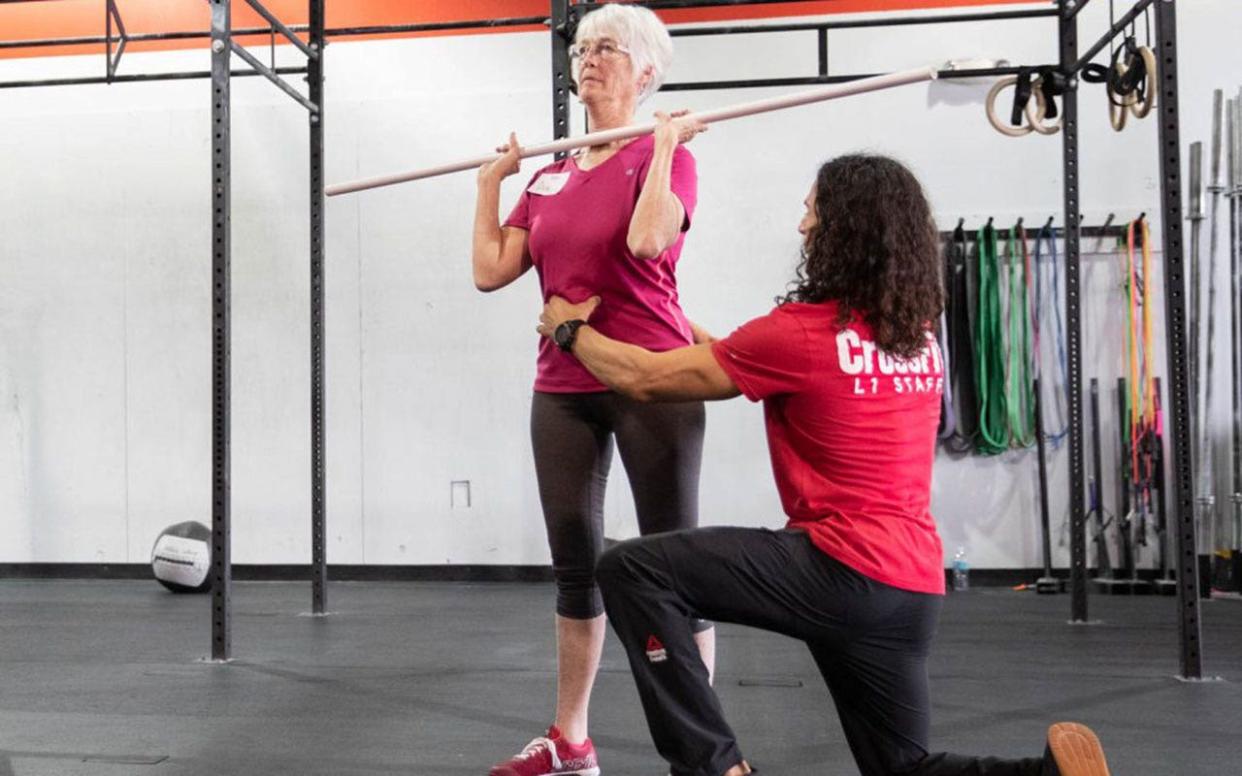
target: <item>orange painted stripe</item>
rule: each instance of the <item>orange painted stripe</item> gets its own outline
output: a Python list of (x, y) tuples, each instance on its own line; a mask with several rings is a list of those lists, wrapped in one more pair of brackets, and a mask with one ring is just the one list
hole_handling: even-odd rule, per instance
[[(547, 0), (327, 0), (327, 27), (356, 27), (372, 25), (413, 24), (479, 19), (546, 16), (550, 11)], [(661, 18), (670, 23), (737, 20), (1006, 4), (1031, 4), (1031, 0), (821, 0), (817, 2), (793, 2), (756, 6), (660, 11)], [(45, 0), (31, 3), (0, 4), (0, 40), (9, 41), (105, 35), (104, 0)], [(203, 31), (210, 28), (209, 6), (200, 0), (116, 0), (128, 34)], [(97, 54), (105, 49), (100, 44), (0, 50), (0, 58), (59, 56), (77, 54)], [(307, 0), (265, 0), (264, 5), (286, 24), (307, 23)], [(130, 42), (126, 52), (205, 48), (206, 40)], [(241, 0), (233, 0), (233, 27), (266, 27), (266, 22)], [(371, 37), (415, 37), (433, 35), (491, 34), (545, 29), (541, 24), (523, 27), (377, 36)], [(242, 42), (257, 44), (268, 41), (265, 35)]]
[(1014, 4), (1034, 5), (1031, 0), (821, 0), (820, 2), (778, 3), (768, 5), (668, 11), (658, 12), (662, 19), (669, 23), (680, 23), (806, 16), (818, 16), (851, 13), (900, 11), (907, 10)]

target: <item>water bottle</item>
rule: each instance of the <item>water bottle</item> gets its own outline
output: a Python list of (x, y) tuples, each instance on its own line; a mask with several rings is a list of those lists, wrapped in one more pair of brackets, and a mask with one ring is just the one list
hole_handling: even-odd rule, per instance
[(953, 591), (965, 591), (969, 589), (969, 564), (966, 558), (966, 552), (964, 547), (959, 547), (954, 557), (952, 566), (953, 574)]

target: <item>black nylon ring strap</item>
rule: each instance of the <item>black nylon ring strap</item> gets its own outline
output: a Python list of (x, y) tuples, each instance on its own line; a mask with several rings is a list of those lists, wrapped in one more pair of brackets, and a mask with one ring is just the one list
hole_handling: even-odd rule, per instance
[(1032, 69), (1024, 67), (1019, 69), (1017, 76), (1017, 81), (1014, 86), (1014, 100), (1009, 123), (1014, 126), (1022, 126), (1024, 122), (1023, 115), (1032, 94)]
[(1055, 98), (1064, 95), (1066, 87), (1066, 79), (1063, 73), (1051, 67), (1044, 67), (1039, 70), (1039, 86), (1045, 99), (1045, 109), (1044, 118), (1055, 119), (1059, 115)]
[(1107, 83), (1109, 76), (1109, 67), (1098, 63), (1091, 63), (1084, 66), (1080, 72), (1082, 80), (1089, 83)]
[(1124, 97), (1136, 91), (1146, 81), (1146, 68), (1133, 37), (1126, 38), (1125, 44), (1112, 55), (1112, 65), (1109, 71), (1109, 82), (1113, 92), (1119, 96)]

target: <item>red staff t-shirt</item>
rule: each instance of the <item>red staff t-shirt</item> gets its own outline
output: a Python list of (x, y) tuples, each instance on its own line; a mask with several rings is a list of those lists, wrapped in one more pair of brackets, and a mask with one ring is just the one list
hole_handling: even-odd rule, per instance
[(897, 359), (877, 349), (868, 325), (858, 317), (846, 325), (838, 324), (836, 302), (814, 304), (788, 303), (744, 325), (712, 347), (715, 358), (748, 400), (764, 402), (767, 435), (776, 482), (789, 527), (806, 530), (816, 547), (871, 579), (905, 590), (939, 595), (944, 592), (943, 549), (929, 508), (931, 479), (944, 378), (940, 348), (929, 333), (927, 347), (912, 360)]
[[(685, 216), (676, 242), (652, 260), (636, 258), (628, 249), (627, 238), (631, 218), (653, 157), (654, 136), (648, 135), (627, 144), (599, 165), (584, 172), (570, 156), (538, 170), (503, 225), (528, 230), (528, 248), (540, 280), (543, 300), (556, 294), (576, 304), (598, 294), (603, 302), (592, 314), (591, 326), (609, 337), (658, 352), (689, 345), (693, 340), (689, 323), (680, 306), (675, 271), (696, 202), (697, 178), (694, 158), (682, 144), (676, 148), (671, 166), (670, 189), (683, 205)], [(568, 393), (607, 391), (607, 387), (594, 378), (572, 355), (559, 350), (550, 338), (540, 338), (535, 389), (543, 392)]]

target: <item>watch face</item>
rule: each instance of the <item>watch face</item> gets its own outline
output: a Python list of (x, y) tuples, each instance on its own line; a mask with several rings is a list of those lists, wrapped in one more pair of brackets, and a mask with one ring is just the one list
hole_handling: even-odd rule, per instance
[(562, 350), (567, 350), (573, 337), (573, 331), (568, 322), (561, 322), (554, 331), (554, 343)]
[(553, 340), (558, 347), (563, 351), (569, 352), (572, 347), (578, 327), (582, 325), (584, 321), (576, 320), (572, 320), (563, 322), (556, 327), (553, 334)]

